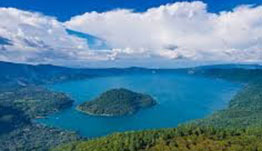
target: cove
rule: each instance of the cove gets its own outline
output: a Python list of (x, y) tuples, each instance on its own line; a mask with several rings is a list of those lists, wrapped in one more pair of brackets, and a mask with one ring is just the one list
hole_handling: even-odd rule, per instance
[[(54, 91), (64, 92), (70, 96), (75, 100), (73, 107), (51, 115), (44, 119), (39, 119), (36, 121), (52, 127), (56, 127), (68, 130), (76, 131), (81, 135), (87, 137), (94, 137), (103, 136), (114, 132), (118, 132), (134, 130), (165, 128), (175, 127), (179, 124), (195, 119), (202, 118), (218, 110), (226, 107), (230, 100), (242, 86), (239, 84), (217, 79), (208, 78), (176, 73), (156, 73), (152, 74), (136, 74), (96, 78), (85, 80), (73, 81), (51, 85), (47, 87)], [(158, 104), (151, 108), (144, 109), (133, 115), (120, 117), (100, 117), (92, 116), (76, 111), (75, 107), (85, 101), (93, 99), (103, 92), (112, 88), (126, 88), (138, 92), (142, 92), (151, 95), (157, 100)]]

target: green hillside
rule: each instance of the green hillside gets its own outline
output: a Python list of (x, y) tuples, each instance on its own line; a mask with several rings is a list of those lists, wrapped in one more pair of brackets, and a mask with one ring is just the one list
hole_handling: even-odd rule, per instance
[(194, 125), (189, 124), (172, 129), (167, 129), (147, 131), (133, 132), (117, 133), (104, 137), (87, 141), (80, 141), (72, 143), (53, 149), (53, 151), (262, 151), (262, 138), (261, 136), (262, 128), (232, 129), (215, 129), (211, 127), (201, 127)]

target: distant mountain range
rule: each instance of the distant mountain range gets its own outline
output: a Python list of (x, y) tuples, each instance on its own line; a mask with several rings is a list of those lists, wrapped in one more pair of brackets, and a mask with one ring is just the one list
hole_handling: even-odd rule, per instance
[(221, 69), (234, 69), (232, 68), (236, 69), (234, 68), (245, 69), (262, 69), (262, 65), (256, 64), (219, 64), (215, 65), (212, 65), (202, 66), (199, 68), (206, 69), (212, 69), (210, 68), (216, 69), (214, 68)]
[(143, 72), (148, 71), (147, 69), (139, 68), (133, 68), (119, 69), (115, 68), (99, 69), (88, 69), (70, 68), (51, 65), (34, 65), (15, 63), (6, 62), (0, 61), (0, 70), (1, 68), (0, 77), (0, 88), (2, 87), (4, 88), (11, 87), (19, 85), (20, 86), (32, 85), (38, 84), (36, 85), (43, 84), (47, 84), (56, 82), (60, 82), (70, 80), (74, 80), (90, 78), (98, 77), (103, 76), (109, 76), (122, 74), (126, 74), (132, 72), (139, 72), (139, 73)]
[(23, 86), (33, 84), (45, 84), (64, 81), (69, 80), (74, 80), (90, 78), (98, 77), (103, 76), (109, 76), (127, 74), (147, 73), (168, 72), (172, 72), (176, 71), (181, 72), (188, 72), (192, 71), (197, 72), (205, 70), (224, 69), (262, 69), (261, 65), (254, 64), (250, 65), (234, 64), (227, 64), (204, 66), (194, 68), (176, 69), (150, 69), (137, 67), (123, 68), (107, 68), (101, 69), (69, 68), (65, 67), (50, 65), (34, 65), (13, 63), (0, 61), (0, 70), (1, 68), (0, 77), (0, 83), (1, 81), (0, 88), (5, 87), (17, 85)]

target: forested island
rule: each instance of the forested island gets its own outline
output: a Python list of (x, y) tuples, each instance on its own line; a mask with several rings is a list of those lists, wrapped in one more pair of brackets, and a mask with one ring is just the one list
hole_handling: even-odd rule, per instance
[(112, 89), (107, 91), (103, 93), (98, 97), (93, 100), (89, 101), (86, 102), (78, 106), (77, 109), (82, 112), (92, 115), (99, 116), (117, 116), (130, 115), (135, 113), (140, 109), (150, 107), (156, 105), (156, 101), (150, 96), (145, 94), (134, 92), (127, 89), (121, 88), (117, 89)]

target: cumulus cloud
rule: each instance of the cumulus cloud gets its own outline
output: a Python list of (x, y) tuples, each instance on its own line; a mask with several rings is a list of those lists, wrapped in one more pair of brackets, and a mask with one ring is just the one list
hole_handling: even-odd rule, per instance
[(247, 6), (240, 6), (231, 11), (225, 11), (218, 14), (208, 12), (206, 4), (202, 2), (182, 2), (165, 5), (155, 8), (150, 9), (142, 13), (133, 12), (132, 10), (115, 10), (103, 13), (91, 12), (78, 16), (74, 17), (64, 24), (69, 28), (83, 32), (90, 33), (101, 38), (105, 39), (112, 48), (116, 48), (114, 54), (118, 59), (123, 54), (130, 56), (134, 55), (139, 57), (143, 56), (147, 58), (151, 56), (157, 56), (169, 59), (184, 59), (202, 61), (212, 61), (257, 62), (261, 62), (262, 58), (262, 6), (255, 7)]
[[(95, 12), (90, 12), (77, 16), (73, 17), (68, 21), (63, 23), (58, 21), (56, 18), (33, 12), (19, 10), (14, 8), (0, 8), (0, 60), (5, 61), (25, 62), (34, 63), (50, 63), (71, 66), (81, 65), (82, 66), (131, 66), (170, 67), (175, 66), (180, 62), (243, 62), (262, 62), (262, 6), (253, 7), (251, 6), (240, 6), (231, 11), (226, 11), (218, 13), (211, 13), (207, 11), (207, 5), (202, 2), (178, 2), (172, 4), (164, 5), (154, 8), (149, 9), (145, 12), (139, 13), (131, 10), (121, 9), (101, 13)], [(102, 50), (96, 50), (88, 44), (94, 43), (92, 39), (86, 39), (84, 34), (75, 32), (67, 33), (72, 30), (80, 32), (90, 34), (103, 40)], [(104, 47), (104, 43), (109, 47)]]
[(3, 61), (28, 62), (31, 63), (55, 63), (59, 61), (60, 63), (65, 62), (84, 59), (92, 58), (95, 54), (89, 50), (86, 40), (69, 34), (63, 24), (55, 19), (55, 18), (42, 15), (42, 14), (19, 10), (14, 8), (0, 8), (0, 37), (9, 43), (9, 44), (1, 42), (0, 47), (0, 59)]

